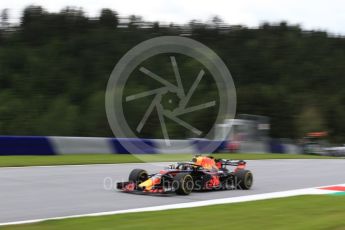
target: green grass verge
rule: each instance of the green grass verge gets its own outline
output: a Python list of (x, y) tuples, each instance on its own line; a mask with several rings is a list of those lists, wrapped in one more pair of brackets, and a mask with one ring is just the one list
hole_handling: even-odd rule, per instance
[[(149, 162), (156, 162), (179, 161), (191, 160), (191, 154), (148, 154), (139, 156), (126, 154), (77, 154), (73, 155), (67, 155), (45, 156), (0, 156), (0, 167), (19, 166), (65, 165), (82, 164), (101, 164), (126, 163)], [(215, 158), (238, 159), (252, 160), (261, 159), (322, 159), (333, 158), (329, 157), (311, 155), (289, 154), (225, 154), (213, 154)]]
[(310, 195), (250, 202), (219, 205), (195, 208), (169, 210), (167, 211), (137, 213), (116, 215), (95, 217), (88, 217), (47, 221), (39, 223), (23, 225), (10, 226), (3, 228), (10, 230), (20, 230), (24, 229), (31, 230), (55, 229), (94, 230), (100, 229), (104, 230), (111, 229), (139, 229), (143, 230), (150, 229), (186, 229), (190, 230), (211, 229), (273, 229), (314, 229), (345, 229), (345, 211), (344, 206), (345, 200), (345, 196), (319, 195)]

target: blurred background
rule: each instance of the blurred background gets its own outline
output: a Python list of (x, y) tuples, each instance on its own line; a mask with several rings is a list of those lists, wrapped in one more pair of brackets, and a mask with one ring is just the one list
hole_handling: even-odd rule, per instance
[[(333, 143), (343, 143), (345, 139), (345, 88), (345, 39), (341, 27), (335, 27), (334, 22), (322, 14), (316, 15), (317, 20), (325, 19), (329, 24), (315, 25), (299, 26), (303, 21), (303, 14), (309, 11), (291, 9), (290, 15), (298, 14), (295, 20), (291, 22), (283, 20), (271, 20), (271, 14), (267, 14), (267, 22), (263, 13), (255, 25), (250, 19), (247, 24), (232, 24), (221, 17), (226, 14), (226, 10), (222, 10), (221, 14), (195, 15), (202, 17), (181, 22), (186, 16), (175, 15), (179, 20), (174, 21), (173, 13), (167, 14), (166, 22), (162, 20), (163, 14), (146, 18), (141, 15), (149, 15), (149, 10), (135, 15), (120, 15), (115, 8), (92, 9), (92, 13), (82, 9), (93, 6), (64, 7), (60, 10), (51, 11), (43, 5), (28, 5), (18, 12), (9, 8), (2, 8), (0, 15), (1, 20), (0, 37), (0, 135), (37, 135), (109, 137), (113, 135), (109, 127), (105, 111), (104, 100), (106, 85), (111, 72), (118, 60), (132, 47), (145, 40), (159, 36), (169, 35), (190, 37), (210, 47), (221, 57), (231, 72), (237, 91), (237, 113), (263, 116), (269, 125), (269, 135), (273, 138), (288, 138), (297, 142), (307, 136), (322, 137)], [(204, 129), (209, 129), (210, 123), (214, 122), (214, 110), (210, 109), (201, 116), (187, 118)], [(214, 81), (201, 81), (206, 98), (215, 96)], [(186, 74), (186, 82), (190, 76), (192, 82), (200, 68), (197, 63), (187, 62), (185, 66), (191, 74)], [(148, 125), (143, 135), (148, 138), (160, 138), (159, 127)], [(167, 67), (158, 60), (149, 62), (151, 68), (162, 72), (166, 71)], [(128, 94), (144, 88), (139, 82), (128, 86)], [(135, 115), (137, 106), (126, 108), (127, 116)], [(186, 133), (181, 134), (177, 129), (173, 132), (173, 137), (189, 137)], [(332, 6), (337, 13), (341, 8)], [(174, 9), (182, 14), (183, 10)]]

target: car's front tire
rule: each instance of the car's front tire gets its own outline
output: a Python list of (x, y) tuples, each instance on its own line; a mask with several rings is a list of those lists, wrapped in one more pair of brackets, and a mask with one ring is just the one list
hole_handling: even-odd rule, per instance
[(173, 187), (177, 195), (189, 195), (192, 191), (194, 187), (194, 182), (193, 178), (190, 174), (186, 173), (178, 173), (173, 179)]
[(130, 182), (134, 182), (135, 184), (139, 184), (147, 180), (148, 178), (148, 174), (146, 170), (140, 169), (133, 169), (130, 174), (129, 176), (129, 180)]

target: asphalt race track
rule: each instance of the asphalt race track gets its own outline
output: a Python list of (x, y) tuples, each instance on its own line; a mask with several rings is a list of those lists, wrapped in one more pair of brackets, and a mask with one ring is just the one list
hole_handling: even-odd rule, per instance
[[(36, 219), (110, 211), (178, 203), (204, 200), (239, 196), (304, 188), (345, 183), (345, 159), (336, 159), (318, 160), (266, 160), (248, 161), (248, 168), (254, 172), (254, 185), (251, 191), (233, 191), (199, 192), (186, 196), (172, 196), (162, 197), (158, 196), (138, 195), (122, 193), (114, 190), (108, 190), (104, 188), (104, 179), (110, 177), (115, 181), (126, 180), (131, 169), (136, 168), (143, 168), (153, 173), (167, 165), (167, 163), (145, 164), (120, 164), (104, 165), (28, 167), (0, 168), (0, 223)], [(107, 186), (111, 185), (108, 180)]]

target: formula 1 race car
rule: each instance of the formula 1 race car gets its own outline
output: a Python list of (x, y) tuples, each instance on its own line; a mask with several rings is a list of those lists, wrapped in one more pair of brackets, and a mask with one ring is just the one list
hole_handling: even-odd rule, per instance
[(246, 162), (242, 160), (231, 160), (217, 159), (215, 160), (211, 157), (203, 157), (203, 160), (210, 160), (214, 162), (214, 166), (210, 167), (194, 162), (181, 162), (174, 165), (171, 165), (158, 173), (149, 175), (146, 170), (138, 169), (132, 170), (129, 176), (129, 180), (126, 182), (121, 182), (117, 183), (117, 189), (125, 192), (142, 193), (146, 194), (151, 193), (157, 193), (162, 194), (171, 193), (175, 193), (179, 195), (189, 195), (192, 191), (223, 190), (228, 190), (241, 189), (246, 190), (250, 189), (253, 183), (253, 175), (250, 171), (245, 169), (246, 165)]

